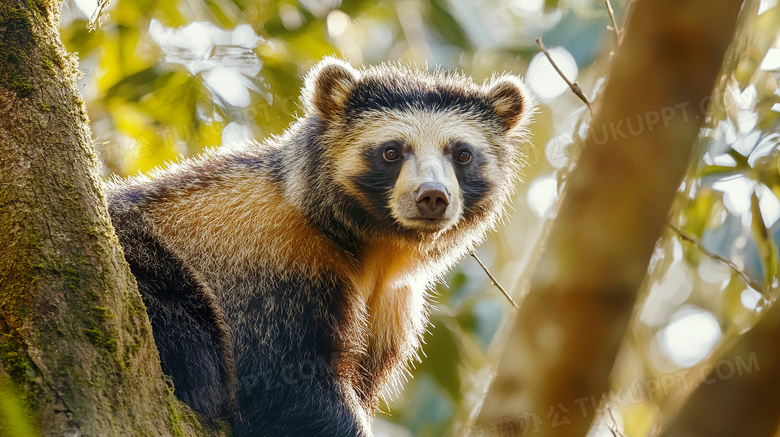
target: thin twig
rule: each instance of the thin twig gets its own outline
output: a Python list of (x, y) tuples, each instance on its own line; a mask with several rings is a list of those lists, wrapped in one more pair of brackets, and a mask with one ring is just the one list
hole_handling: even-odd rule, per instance
[(610, 0), (605, 0), (605, 4), (607, 8), (611, 22), (611, 26), (615, 34), (616, 40), (616, 44), (619, 45), (620, 43), (620, 32), (618, 27), (616, 23), (615, 15)]
[(89, 31), (93, 31), (97, 30), (100, 26), (100, 19), (105, 8), (109, 4), (109, 0), (98, 0), (94, 11), (90, 18), (86, 27)]
[(613, 414), (612, 408), (608, 408), (608, 413), (610, 418), (612, 422), (609, 427), (610, 432), (612, 433), (613, 437), (624, 437), (622, 433), (617, 429), (617, 422)]
[(498, 288), (515, 308), (519, 310), (519, 306), (513, 299), (497, 281), (485, 265), (483, 264), (474, 251), (470, 251), (470, 255), (474, 258), (485, 272), (491, 281), (494, 286)]
[(590, 112), (591, 116), (593, 116), (593, 111), (591, 103), (585, 95), (579, 85), (576, 81), (572, 83), (565, 75), (557, 65), (547, 50), (542, 41), (541, 38), (536, 38), (535, 40), (537, 44), (540, 49), (544, 54), (553, 67), (563, 80), (565, 81), (572, 91), (576, 95), (585, 103), (588, 108)]
[(696, 237), (688, 234), (676, 225), (669, 223), (668, 226), (678, 234), (680, 238), (691, 243), (706, 255), (725, 264), (735, 273), (740, 276), (745, 283), (755, 290), (763, 295), (765, 295), (763, 287), (743, 271), (731, 260), (725, 257), (710, 251), (704, 247), (700, 240)]

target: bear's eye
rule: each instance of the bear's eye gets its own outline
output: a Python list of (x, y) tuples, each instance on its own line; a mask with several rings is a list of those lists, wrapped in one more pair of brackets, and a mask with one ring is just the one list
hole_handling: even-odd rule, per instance
[(395, 145), (391, 145), (393, 146), (387, 146), (384, 150), (383, 155), (384, 159), (391, 162), (396, 160), (400, 157), (400, 153)]
[(470, 151), (466, 150), (462, 150), (462, 151), (456, 153), (456, 161), (461, 164), (466, 164), (470, 162), (472, 158), (472, 155)]

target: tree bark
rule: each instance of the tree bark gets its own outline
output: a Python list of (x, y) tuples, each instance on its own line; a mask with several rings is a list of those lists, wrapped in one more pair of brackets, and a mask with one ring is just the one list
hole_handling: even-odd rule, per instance
[(85, 108), (76, 88), (77, 63), (61, 44), (58, 27), (60, 1), (51, 0), (0, 0), (0, 334), (0, 385), (12, 383), (28, 407), (31, 422), (44, 435), (110, 436), (115, 435), (192, 435), (212, 433), (199, 425), (194, 415), (176, 399), (164, 381), (146, 312), (109, 220), (102, 191)]
[(735, 344), (727, 348), (724, 354), (714, 354), (709, 364), (712, 369), (677, 414), (669, 422), (659, 437), (695, 436), (718, 437), (767, 437), (776, 436), (780, 422), (780, 349), (777, 344), (780, 334), (780, 306), (775, 302), (752, 329), (738, 338)]
[(621, 43), (615, 53), (611, 70), (587, 137), (582, 141), (582, 154), (577, 167), (568, 178), (559, 211), (509, 339), (500, 358), (496, 377), (485, 399), (478, 423), (488, 431), (520, 435), (533, 431), (539, 436), (585, 436), (596, 413), (591, 406), (591, 395), (597, 402), (609, 387), (609, 375), (621, 343), (656, 241), (668, 219), (668, 213), (686, 167), (725, 53), (733, 37), (741, 0), (694, 0), (683, 2), (672, 0), (640, 0), (632, 4)]

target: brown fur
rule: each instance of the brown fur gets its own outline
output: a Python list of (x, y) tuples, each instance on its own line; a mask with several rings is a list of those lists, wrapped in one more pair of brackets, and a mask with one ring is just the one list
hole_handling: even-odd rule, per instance
[[(461, 257), (478, 244), (501, 217), (521, 164), (515, 142), (523, 137), (534, 103), (518, 79), (503, 75), (480, 87), (464, 76), (422, 72), (395, 64), (358, 70), (340, 61), (326, 60), (309, 74), (303, 93), (306, 115), (281, 137), (235, 149), (214, 151), (141, 177), (108, 185), (115, 211), (137, 210), (138, 226), (146, 230), (210, 288), (232, 336), (238, 382), (238, 402), (245, 420), (236, 422), (237, 432), (250, 435), (263, 427), (271, 435), (299, 435), (304, 432), (320, 432), (324, 435), (370, 435), (370, 418), (387, 386), (401, 377), (409, 361), (415, 357), (428, 322), (428, 291)], [(266, 356), (303, 360), (338, 353), (332, 365), (337, 378), (314, 379), (312, 386), (282, 387), (278, 393), (242, 393), (241, 380), (256, 371), (278, 371), (282, 363), (264, 362)], [(453, 195), (445, 213), (437, 222), (419, 218), (413, 193), (423, 181), (436, 181)], [(405, 159), (394, 171), (376, 152), (386, 141), (395, 141)], [(293, 408), (308, 423), (292, 424), (263, 411), (267, 408)], [(452, 154), (466, 143), (476, 159), (471, 167), (454, 163)], [(391, 189), (380, 194), (365, 188), (396, 171)], [(322, 342), (315, 351), (295, 349), (317, 328)], [(436, 102), (445, 97), (453, 102), (451, 108)], [(408, 105), (394, 93), (409, 93)], [(282, 320), (257, 319), (265, 313)], [(333, 410), (318, 410), (317, 405), (326, 405)], [(374, 93), (360, 94), (366, 86)]]

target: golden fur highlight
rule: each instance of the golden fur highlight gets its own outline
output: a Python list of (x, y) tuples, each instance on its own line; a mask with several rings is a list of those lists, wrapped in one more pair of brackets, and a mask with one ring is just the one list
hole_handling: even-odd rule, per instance
[[(467, 77), (438, 71), (430, 73), (396, 63), (357, 69), (342, 61), (329, 59), (316, 66), (307, 77), (303, 93), (304, 116), (283, 135), (266, 141), (210, 151), (195, 159), (187, 159), (150, 174), (108, 183), (108, 192), (115, 197), (137, 189), (145, 194), (137, 226), (148, 228), (161, 243), (208, 283), (234, 331), (255, 329), (250, 318), (243, 318), (247, 299), (275, 290), (272, 281), (294, 281), (304, 278), (337, 278), (345, 302), (323, 302), (321, 296), (304, 296), (297, 300), (312, 307), (313, 315), (325, 320), (338, 319), (332, 326), (341, 357), (333, 366), (347, 384), (338, 386), (364, 432), (386, 386), (398, 383), (417, 353), (428, 323), (429, 295), (433, 287), (454, 264), (484, 239), (487, 231), (500, 220), (522, 164), (517, 142), (525, 138), (535, 102), (517, 77), (497, 76), (480, 86)], [(339, 195), (347, 195), (367, 211), (376, 200), (363, 191), (355, 179), (371, 170), (365, 153), (389, 141), (399, 141), (407, 147), (408, 157), (386, 199), (396, 227), (362, 229), (345, 227), (356, 234), (353, 251), (345, 247), (316, 220), (336, 213)], [(400, 78), (452, 90), (485, 99), (501, 121), (485, 123), (484, 114), (475, 114), (458, 107), (368, 109), (361, 118), (344, 120), (355, 85), (368, 78), (379, 81)], [(464, 195), (449, 152), (454, 142), (465, 142), (478, 149), (484, 159), (479, 174), (491, 191), (465, 211)], [(446, 224), (435, 230), (419, 226), (412, 220), (415, 210), (414, 191), (428, 179), (443, 184), (451, 195)], [(273, 345), (280, 332), (255, 332), (257, 344)], [(233, 352), (238, 357), (251, 357), (255, 345), (238, 343)], [(280, 174), (273, 174), (273, 166), (235, 164), (246, 161), (265, 163), (280, 156)], [(268, 313), (286, 303), (262, 295)], [(277, 276), (245, 279), (246, 274), (270, 269)], [(317, 146), (317, 168), (303, 155), (313, 152), (302, 145)], [(286, 315), (282, 326), (294, 326), (303, 322)], [(308, 196), (322, 194), (314, 211)], [(328, 171), (330, 179), (318, 178), (316, 172)], [(316, 129), (316, 144), (305, 139)], [(337, 315), (327, 313), (337, 306)]]

